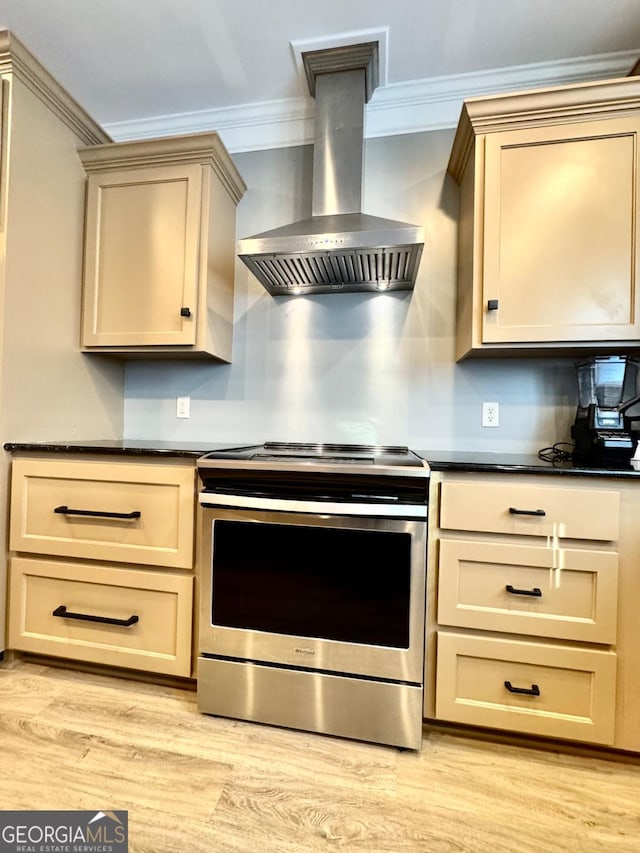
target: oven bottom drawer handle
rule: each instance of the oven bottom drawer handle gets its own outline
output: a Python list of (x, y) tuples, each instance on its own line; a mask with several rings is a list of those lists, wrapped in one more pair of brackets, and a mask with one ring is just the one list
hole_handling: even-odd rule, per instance
[(139, 621), (139, 617), (135, 614), (126, 619), (122, 619), (79, 613), (69, 612), (65, 605), (60, 605), (51, 614), (56, 617), (79, 620), (126, 627), (130, 627)]
[(522, 688), (514, 687), (510, 681), (505, 681), (504, 684), (505, 688), (511, 693), (518, 694), (535, 696), (539, 696), (541, 695), (539, 686), (536, 684), (532, 684), (530, 688)]
[(535, 587), (529, 590), (523, 589), (516, 589), (512, 584), (507, 584), (505, 588), (508, 593), (515, 595), (519, 595), (535, 597), (542, 597), (542, 592), (540, 588)]
[(141, 511), (132, 511), (127, 513), (121, 512), (85, 510), (79, 509), (72, 509), (65, 505), (54, 508), (53, 512), (59, 514), (103, 518), (109, 518), (130, 520), (141, 518)]

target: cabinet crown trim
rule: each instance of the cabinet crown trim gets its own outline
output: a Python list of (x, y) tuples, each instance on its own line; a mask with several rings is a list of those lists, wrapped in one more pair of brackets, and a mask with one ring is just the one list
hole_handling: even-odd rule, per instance
[(246, 190), (246, 185), (217, 132), (206, 132), (202, 133), (90, 146), (79, 150), (79, 155), (87, 174), (98, 172), (102, 173), (121, 169), (183, 164), (193, 164), (211, 167), (219, 178), (236, 204), (240, 201)]
[(491, 133), (540, 126), (628, 116), (632, 111), (640, 115), (640, 76), (630, 77), (568, 85), (545, 89), (524, 91), (470, 98), (464, 101), (453, 144), (447, 170), (457, 183), (461, 182), (467, 162), (473, 148), (476, 137)]
[(85, 145), (109, 142), (111, 138), (67, 92), (30, 52), (13, 33), (5, 29), (0, 29), (0, 75), (14, 75), (34, 94), (65, 124), (78, 136)]

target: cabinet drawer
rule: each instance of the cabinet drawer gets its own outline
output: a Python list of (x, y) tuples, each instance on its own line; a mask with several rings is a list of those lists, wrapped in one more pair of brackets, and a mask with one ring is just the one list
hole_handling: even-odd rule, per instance
[[(10, 568), (9, 647), (24, 651), (178, 676), (190, 677), (191, 669), (191, 632), (193, 577), (187, 574), (115, 568), (34, 559), (12, 558)], [(63, 613), (86, 617), (76, 619)]]
[[(612, 652), (480, 637), (464, 636), (438, 631), (436, 694), (436, 715), (438, 719), (539, 735), (611, 745), (614, 737), (616, 670), (616, 655)], [(525, 690), (530, 693), (511, 692)]]
[(440, 540), (437, 622), (447, 625), (580, 641), (613, 644), (616, 640), (618, 572), (618, 554), (614, 552), (514, 545), (499, 543), (450, 540)]
[(45, 459), (20, 459), (13, 462), (10, 535), (10, 548), (15, 551), (180, 568), (192, 568), (195, 478), (194, 469), (188, 466), (148, 465), (106, 462), (81, 462)]
[(445, 483), (441, 486), (440, 527), (445, 529), (610, 541), (617, 539), (619, 528), (619, 493), (615, 491), (558, 487), (553, 485), (540, 486), (481, 482)]

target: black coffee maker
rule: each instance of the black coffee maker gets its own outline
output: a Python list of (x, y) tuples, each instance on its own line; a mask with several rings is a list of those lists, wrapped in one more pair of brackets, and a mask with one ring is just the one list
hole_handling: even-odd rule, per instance
[(570, 432), (576, 444), (572, 455), (574, 463), (591, 467), (626, 467), (634, 454), (639, 434), (636, 424), (640, 427), (640, 415), (632, 417), (625, 415), (627, 411), (640, 402), (640, 362), (629, 356), (596, 356), (578, 364), (577, 369), (579, 402), (574, 425)]

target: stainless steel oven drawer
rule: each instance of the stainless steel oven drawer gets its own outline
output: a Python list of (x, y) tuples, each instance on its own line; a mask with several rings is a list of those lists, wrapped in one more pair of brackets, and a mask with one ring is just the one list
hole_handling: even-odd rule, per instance
[(198, 658), (198, 709), (204, 713), (310, 731), (419, 750), (422, 739), (422, 687), (268, 666), (245, 662), (202, 657)]

